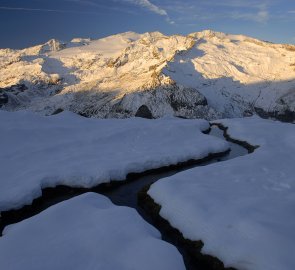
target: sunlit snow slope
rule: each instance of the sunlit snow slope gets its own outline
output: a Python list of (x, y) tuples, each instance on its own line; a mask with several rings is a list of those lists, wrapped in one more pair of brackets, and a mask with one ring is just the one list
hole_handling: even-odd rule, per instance
[(50, 115), (59, 109), (70, 110), (88, 116), (103, 118), (115, 117), (122, 118), (137, 115), (156, 117), (171, 115), (193, 118), (205, 118), (209, 119), (250, 115), (254, 113), (267, 117), (273, 117), (288, 121), (295, 121), (295, 46), (269, 43), (241, 35), (230, 35), (206, 30), (186, 36), (175, 35), (166, 36), (158, 32), (139, 34), (128, 32), (97, 40), (83, 39), (74, 39), (66, 44), (53, 39), (45, 44), (22, 50), (0, 49), (0, 107), (5, 110), (28, 109)]

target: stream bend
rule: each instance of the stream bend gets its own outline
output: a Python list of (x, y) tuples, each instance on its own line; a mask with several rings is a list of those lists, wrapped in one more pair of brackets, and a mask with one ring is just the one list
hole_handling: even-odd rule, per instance
[[(152, 199), (147, 197), (147, 192), (150, 185), (163, 178), (171, 176), (182, 171), (190, 169), (199, 166), (205, 166), (214, 163), (229, 160), (252, 152), (258, 147), (250, 145), (246, 142), (241, 142), (230, 138), (225, 127), (218, 124), (211, 124), (209, 135), (225, 139), (230, 143), (230, 151), (210, 155), (200, 160), (190, 160), (186, 162), (162, 168), (147, 171), (143, 173), (130, 173), (125, 181), (114, 181), (110, 183), (100, 185), (94, 188), (89, 189), (85, 188), (73, 188), (66, 186), (59, 186), (52, 188), (47, 188), (42, 190), (42, 196), (34, 200), (31, 205), (24, 206), (21, 209), (2, 212), (0, 218), (0, 236), (2, 236), (3, 229), (8, 225), (19, 222), (23, 220), (38, 214), (49, 207), (65, 200), (69, 199), (87, 192), (95, 192), (107, 196), (114, 204), (124, 206), (135, 208), (140, 215), (148, 222), (158, 229), (162, 235), (162, 239), (176, 246), (183, 257), (187, 270), (198, 269), (217, 269), (226, 269), (218, 259), (207, 255), (202, 255), (200, 251), (203, 245), (201, 241), (192, 242), (181, 239), (182, 234), (171, 226), (168, 222), (154, 214), (160, 210), (158, 205), (152, 203)], [(204, 264), (204, 258), (206, 258), (206, 263)], [(196, 254), (198, 255), (196, 260)]]

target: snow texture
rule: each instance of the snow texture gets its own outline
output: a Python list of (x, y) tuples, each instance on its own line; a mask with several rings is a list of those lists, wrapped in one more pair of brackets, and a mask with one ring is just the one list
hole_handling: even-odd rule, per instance
[(77, 270), (91, 270), (95, 269), (108, 270), (120, 269), (124, 270), (139, 269), (145, 270), (156, 269), (161, 270), (165, 269), (178, 270), (185, 269), (182, 258), (175, 247), (161, 240), (161, 236), (159, 232), (140, 217), (134, 209), (114, 205), (104, 196), (92, 193), (87, 193), (56, 205), (31, 218), (5, 228), (3, 237), (0, 238), (0, 255), (1, 269), (12, 270), (21, 270), (25, 269), (36, 270), (62, 270), (66, 269)]
[(289, 121), (295, 121), (295, 46), (271, 43), (240, 35), (231, 35), (206, 30), (185, 36), (176, 35), (166, 36), (158, 32), (139, 34), (129, 32), (94, 40), (77, 38), (67, 43), (51, 40), (44, 44), (21, 50), (0, 49), (0, 106), (6, 110), (28, 109), (45, 114), (51, 114), (57, 109), (68, 110), (99, 118), (123, 118), (134, 116), (142, 104), (147, 106), (155, 118), (170, 115), (194, 118), (217, 119), (223, 117), (239, 117), (256, 113), (268, 117), (275, 117)]
[(228, 149), (228, 145), (225, 141), (206, 135), (201, 132), (209, 128), (209, 123), (204, 120), (186, 120), (174, 118), (151, 120), (137, 118), (120, 120), (116, 119), (93, 119), (85, 118), (70, 112), (65, 112), (52, 116), (40, 116), (31, 112), (20, 111), (16, 112), (10, 112), (0, 111), (0, 132), (1, 136), (0, 145), (0, 162), (1, 166), (0, 185), (0, 211), (18, 208), (26, 204), (30, 204), (33, 199), (40, 196), (42, 188), (64, 185), (76, 187), (92, 187), (113, 180), (124, 180), (129, 173), (143, 172), (148, 170), (187, 161), (191, 159), (201, 159), (212, 153), (222, 152)]
[(295, 248), (295, 219), (294, 215), (295, 197), (295, 170), (294, 166), (295, 138), (295, 125), (283, 123), (251, 117), (242, 119), (222, 120), (218, 121), (228, 128), (230, 137), (260, 146), (254, 153), (223, 162), (192, 169), (161, 180), (152, 185), (148, 193), (161, 207), (160, 215), (170, 222), (172, 226), (180, 230), (186, 238), (193, 240), (202, 240), (205, 244), (202, 250), (203, 253), (216, 256), (224, 262), (226, 266), (232, 266), (242, 270), (289, 270), (294, 268), (295, 264), (294, 252)]

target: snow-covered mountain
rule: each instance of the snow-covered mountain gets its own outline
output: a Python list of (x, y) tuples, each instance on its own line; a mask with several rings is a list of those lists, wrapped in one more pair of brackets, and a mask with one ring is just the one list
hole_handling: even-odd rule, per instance
[(69, 110), (83, 115), (104, 118), (114, 117), (123, 118), (136, 115), (151, 117), (159, 117), (170, 115), (192, 118), (200, 118), (213, 119), (223, 117), (238, 117), (255, 113), (267, 117), (273, 117), (288, 121), (295, 121), (295, 46), (269, 43), (241, 35), (230, 35), (208, 30), (184, 36), (178, 35), (166, 36), (158, 32), (139, 34), (128, 32), (96, 40), (76, 38), (67, 43), (51, 40), (45, 44), (21, 50), (0, 49), (0, 109), (10, 110), (28, 109), (46, 114), (50, 114), (63, 110)]

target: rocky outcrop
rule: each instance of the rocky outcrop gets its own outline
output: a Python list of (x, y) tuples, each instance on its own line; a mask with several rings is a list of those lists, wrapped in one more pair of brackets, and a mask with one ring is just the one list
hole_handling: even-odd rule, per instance
[(256, 106), (255, 111), (260, 117), (267, 119), (272, 118), (272, 119), (276, 119), (283, 122), (291, 122), (291, 123), (295, 122), (295, 111), (291, 111), (289, 108), (278, 111), (274, 110), (270, 111), (266, 111), (262, 108), (257, 108)]
[(0, 107), (6, 104), (11, 100), (15, 100), (18, 95), (22, 93), (26, 90), (28, 89), (25, 84), (20, 83), (22, 84), (13, 85), (9, 87), (4, 88), (0, 88)]
[[(206, 98), (195, 89), (185, 88), (175, 84), (157, 87), (156, 89), (134, 92), (129, 94), (121, 95), (115, 92), (103, 92), (75, 93), (72, 98), (70, 107), (63, 107), (64, 110), (70, 110), (88, 117), (109, 118), (123, 118), (137, 116), (147, 118), (158, 118), (166, 116), (173, 116), (187, 118), (199, 118), (210, 119), (219, 117), (218, 113), (208, 105)], [(58, 103), (61, 108), (63, 103)]]
[(8, 95), (2, 90), (0, 90), (0, 107), (8, 102)]
[(151, 112), (147, 106), (145, 105), (141, 105), (143, 106), (140, 106), (135, 115), (135, 117), (139, 117), (149, 119), (153, 119), (153, 116)]

